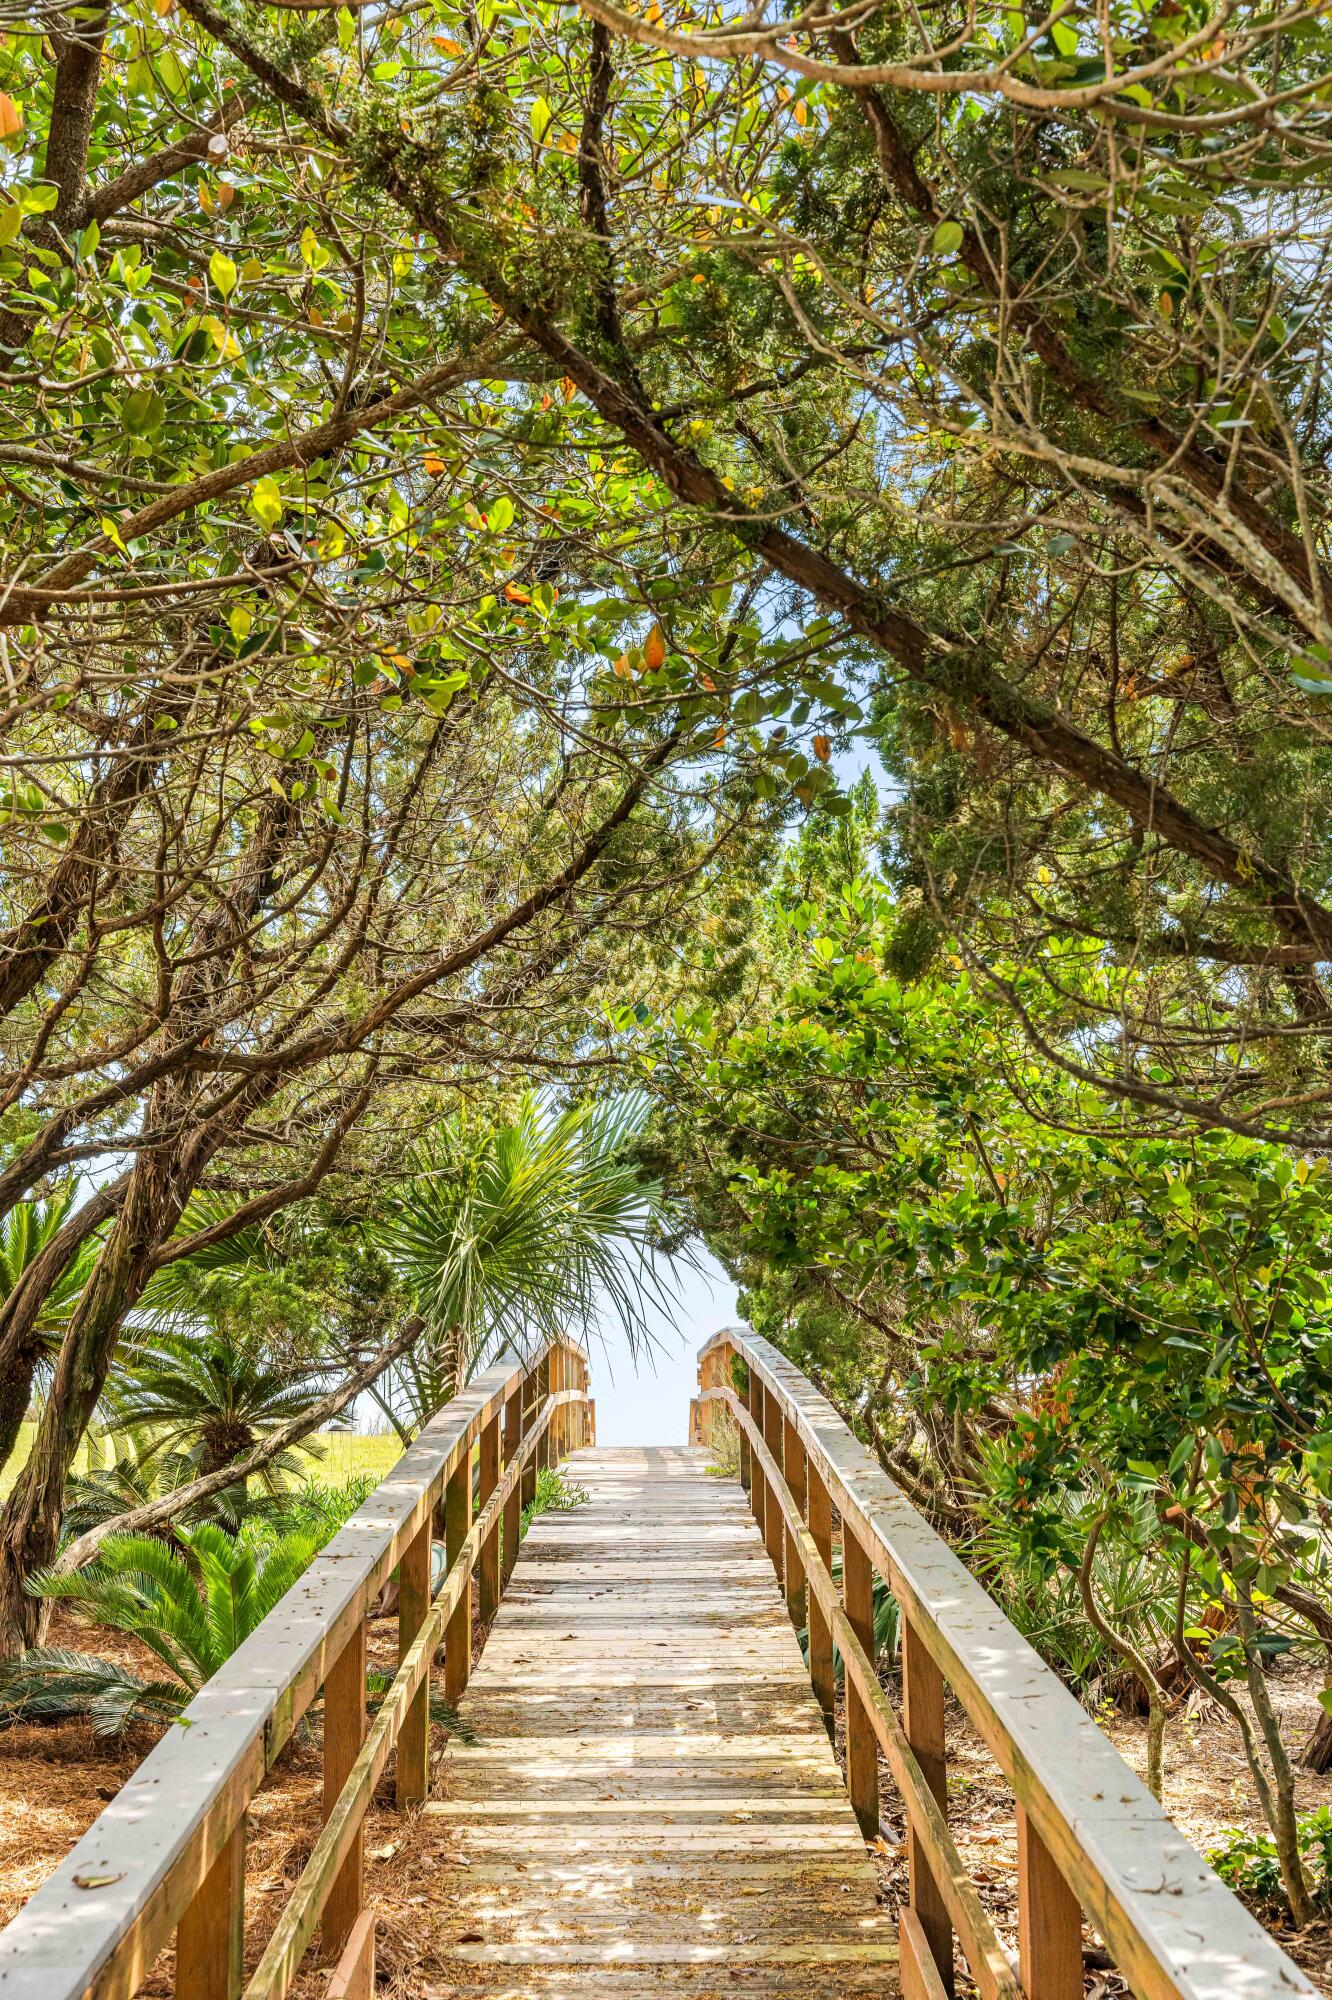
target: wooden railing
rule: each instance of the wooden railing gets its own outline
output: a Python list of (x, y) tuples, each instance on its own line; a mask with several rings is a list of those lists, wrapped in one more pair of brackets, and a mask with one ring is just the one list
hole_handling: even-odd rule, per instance
[[(446, 1699), (457, 1701), (470, 1672), (473, 1572), (482, 1620), (496, 1609), (517, 1554), (521, 1510), (535, 1491), (538, 1469), (591, 1439), (587, 1360), (580, 1348), (559, 1341), (529, 1365), (508, 1357), (435, 1415), (376, 1490), (232, 1658), (203, 1688), (77, 1845), (0, 1936), (0, 1995), (6, 2000), (129, 2000), (175, 1933), (177, 2000), (237, 2000), (242, 1991), (246, 1809), (317, 1691), (323, 1688), (323, 1828), (254, 1973), (243, 1989), (246, 2000), (282, 2000), (322, 1922), (321, 1956), (336, 1967), (329, 1994), (369, 1994), (373, 1983), (374, 1917), (364, 1908), (361, 1822), (394, 1747), (398, 1803), (419, 1804), (427, 1794), (430, 1666), (442, 1639)], [(365, 1634), (371, 1607), (394, 1568), (399, 1569), (398, 1673), (367, 1730)], [(431, 1546), (440, 1512), (446, 1548), (445, 1576), (431, 1597)], [(472, 1518), (475, 1455), (478, 1511)]]
[[(1073, 1697), (810, 1383), (770, 1343), (744, 1329), (727, 1329), (702, 1348), (690, 1436), (706, 1444), (717, 1405), (729, 1407), (740, 1429), (741, 1474), (796, 1626), (807, 1625), (812, 1686), (831, 1726), (834, 1712), (834, 1644), (845, 1666), (846, 1778), (851, 1801), (867, 1838), (879, 1832), (879, 1752), (904, 1802), (910, 1900), (899, 1916), (903, 2000), (941, 2000), (953, 1990), (955, 1937), (984, 2000), (1083, 2000), (1083, 1913), (1141, 2000), (1315, 2000), (1316, 1989), (1213, 1873)], [(950, 1685), (1015, 1793), (1018, 1876), (1018, 1967), (1013, 1967), (948, 1829), (944, 1686)], [(872, 1582), (875, 1571), (891, 1589), (901, 1612), (901, 1714), (880, 1685), (874, 1662)], [(832, 1508), (841, 1518), (842, 1589), (832, 1576)], [(732, 1360), (748, 1367), (747, 1394), (737, 1394)]]

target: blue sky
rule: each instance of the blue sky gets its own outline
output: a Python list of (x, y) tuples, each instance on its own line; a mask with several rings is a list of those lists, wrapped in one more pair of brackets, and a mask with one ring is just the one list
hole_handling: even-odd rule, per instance
[(598, 1445), (671, 1444), (687, 1443), (689, 1399), (696, 1389), (696, 1349), (718, 1329), (736, 1321), (736, 1290), (717, 1262), (700, 1249), (698, 1269), (677, 1265), (677, 1293), (671, 1309), (650, 1314), (656, 1347), (636, 1365), (619, 1332), (608, 1323), (599, 1342), (594, 1335), (590, 1351)]

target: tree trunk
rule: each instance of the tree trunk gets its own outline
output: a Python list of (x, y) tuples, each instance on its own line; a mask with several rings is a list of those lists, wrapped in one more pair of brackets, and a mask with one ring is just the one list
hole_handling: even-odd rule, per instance
[(1332, 1712), (1324, 1710), (1299, 1753), (1298, 1760), (1303, 1767), (1317, 1773), (1325, 1773), (1332, 1769)]
[(31, 1454), (0, 1514), (0, 1658), (40, 1642), (50, 1607), (25, 1591), (26, 1578), (36, 1569), (50, 1564), (57, 1553), (66, 1481), (106, 1379), (125, 1312), (135, 1303), (151, 1272), (153, 1251), (177, 1224), (194, 1180), (204, 1164), (204, 1149), (197, 1146), (194, 1176), (180, 1170), (177, 1156), (141, 1155), (131, 1174), (122, 1209), (106, 1241), (66, 1332)]

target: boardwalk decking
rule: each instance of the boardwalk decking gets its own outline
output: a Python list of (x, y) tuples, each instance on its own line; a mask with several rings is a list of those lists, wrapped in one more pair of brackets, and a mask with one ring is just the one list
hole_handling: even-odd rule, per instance
[(736, 1484), (706, 1476), (704, 1452), (665, 1449), (580, 1451), (566, 1469), (591, 1495), (585, 1506), (535, 1522), (461, 1710), (479, 1739), (472, 1748), (451, 1742), (441, 1798), (427, 1807), (456, 1833), (438, 1895), (458, 1915), (457, 1953), (431, 1995), (513, 2000), (559, 1994), (602, 2000), (688, 1995), (701, 2000), (744, 1994), (816, 2000), (897, 1992), (894, 1927), (876, 1903), (875, 1874), (852, 1814), (787, 1612), (744, 1496)]

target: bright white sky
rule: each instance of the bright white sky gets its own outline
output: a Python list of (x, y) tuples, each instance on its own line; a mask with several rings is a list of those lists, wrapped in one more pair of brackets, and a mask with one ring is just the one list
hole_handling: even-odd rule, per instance
[(677, 1266), (678, 1290), (672, 1309), (651, 1315), (657, 1347), (635, 1365), (618, 1330), (608, 1325), (600, 1343), (594, 1335), (590, 1344), (592, 1391), (596, 1404), (597, 1439), (598, 1445), (685, 1445), (688, 1440), (688, 1405), (696, 1389), (696, 1351), (715, 1331), (736, 1321), (736, 1290), (720, 1266), (706, 1252), (700, 1251), (700, 1269)]

